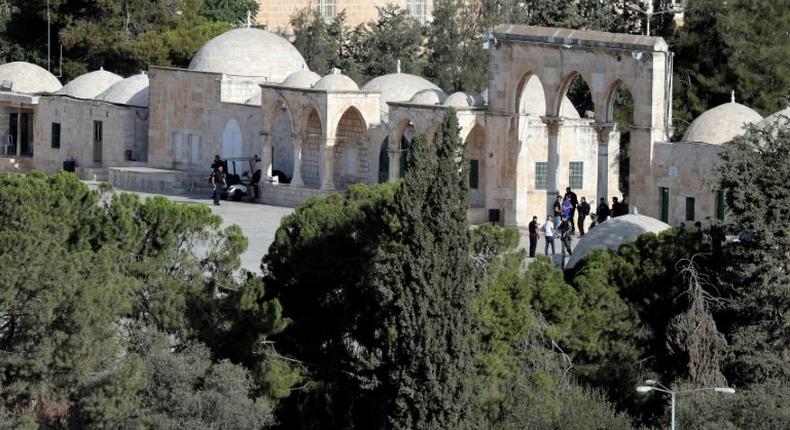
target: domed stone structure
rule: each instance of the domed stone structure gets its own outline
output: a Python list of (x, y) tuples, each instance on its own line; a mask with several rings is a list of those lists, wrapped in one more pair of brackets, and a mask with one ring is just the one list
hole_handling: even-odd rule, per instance
[(283, 86), (291, 87), (296, 88), (312, 88), (320, 79), (321, 81), (321, 76), (316, 73), (306, 69), (291, 73), (282, 83)]
[(273, 33), (263, 30), (251, 28), (239, 28), (224, 33), (208, 41), (195, 55), (189, 65), (189, 70), (218, 73), (222, 73), (230, 75), (252, 77), (264, 77), (270, 82), (281, 82), (293, 73), (307, 68), (304, 59), (294, 46), (285, 39)]
[(149, 79), (146, 73), (142, 73), (130, 77), (116, 83), (111, 86), (105, 91), (95, 98), (95, 99), (114, 103), (142, 107), (149, 107)]
[(760, 114), (748, 107), (735, 102), (733, 96), (733, 101), (729, 103), (723, 104), (708, 110), (695, 119), (688, 128), (682, 140), (686, 142), (699, 142), (719, 145), (729, 141), (745, 132), (744, 126), (748, 124), (755, 124), (759, 122), (763, 119)]
[(405, 73), (393, 73), (374, 78), (362, 87), (362, 91), (369, 92), (377, 92), (381, 94), (381, 112), (383, 117), (388, 116), (389, 110), (387, 102), (402, 102), (410, 100), (417, 92), (427, 89), (431, 89), (441, 91), (440, 88), (429, 81), (419, 76)]
[(56, 77), (48, 71), (37, 65), (25, 62), (13, 62), (0, 65), (0, 82), (7, 81), (12, 83), (11, 91), (22, 93), (49, 93), (57, 91), (62, 88), (62, 85)]
[(758, 123), (757, 122), (757, 126), (761, 128), (770, 126), (775, 124), (779, 122), (782, 117), (787, 117), (783, 120), (790, 122), (790, 107), (784, 109), (774, 113), (770, 115)]
[(77, 77), (69, 82), (55, 93), (83, 99), (93, 99), (106, 90), (114, 84), (124, 79), (122, 77), (113, 73), (101, 69), (93, 72), (86, 73)]
[(339, 69), (334, 69), (333, 72), (321, 78), (313, 87), (314, 89), (339, 92), (346, 91), (359, 91), (358, 85), (349, 77), (341, 73)]
[(573, 250), (573, 254), (568, 261), (566, 268), (572, 268), (589, 253), (596, 249), (608, 249), (617, 250), (621, 245), (635, 241), (639, 236), (645, 233), (653, 233), (657, 234), (671, 228), (671, 226), (657, 219), (642, 215), (633, 215), (629, 214), (609, 219), (589, 230)]
[(475, 105), (475, 98), (471, 95), (467, 93), (459, 91), (452, 94), (447, 98), (443, 104), (444, 106), (460, 108), (467, 108)]
[(410, 103), (422, 105), (437, 105), (442, 104), (446, 100), (447, 96), (444, 92), (440, 90), (430, 89), (426, 89), (418, 92), (411, 98)]

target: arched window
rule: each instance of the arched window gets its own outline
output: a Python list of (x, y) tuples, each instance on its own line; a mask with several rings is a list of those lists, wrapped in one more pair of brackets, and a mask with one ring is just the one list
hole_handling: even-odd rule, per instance
[(242, 137), (241, 130), (238, 123), (235, 119), (230, 119), (227, 124), (223, 132), (222, 148), (221, 153), (222, 158), (242, 157)]
[(378, 182), (381, 183), (387, 182), (389, 179), (389, 165), (388, 142), (388, 137), (386, 137), (383, 142), (379, 154)]

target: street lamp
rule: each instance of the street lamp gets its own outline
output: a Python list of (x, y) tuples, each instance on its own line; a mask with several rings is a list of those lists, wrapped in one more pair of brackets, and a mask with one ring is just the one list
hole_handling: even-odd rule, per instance
[(647, 20), (646, 35), (650, 37), (650, 27), (653, 14), (654, 15), (658, 15), (666, 13), (673, 13), (677, 14), (683, 12), (683, 7), (675, 2), (674, 0), (673, 1), (668, 9), (659, 11), (654, 11), (652, 1), (648, 0), (648, 4), (646, 5), (645, 10), (633, 4), (627, 4), (627, 7), (635, 11), (646, 15)]
[(682, 390), (673, 390), (665, 386), (654, 380), (649, 379), (644, 381), (645, 385), (637, 386), (636, 391), (640, 393), (646, 393), (652, 391), (656, 391), (669, 394), (671, 398), (671, 430), (675, 430), (676, 428), (675, 422), (676, 396), (679, 394), (684, 394), (693, 392), (710, 391), (726, 394), (735, 394), (735, 389), (728, 387), (716, 387)]

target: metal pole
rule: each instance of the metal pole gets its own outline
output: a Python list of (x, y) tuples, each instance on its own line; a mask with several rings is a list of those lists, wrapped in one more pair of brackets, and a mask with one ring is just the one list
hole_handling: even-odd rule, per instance
[(671, 395), (671, 430), (675, 430), (676, 429), (675, 422), (675, 407), (676, 403), (675, 396), (676, 393), (674, 391), (670, 393)]

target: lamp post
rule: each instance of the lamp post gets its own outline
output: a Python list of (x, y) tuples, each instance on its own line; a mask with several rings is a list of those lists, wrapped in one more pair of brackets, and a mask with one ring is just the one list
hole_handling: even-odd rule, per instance
[(627, 8), (628, 7), (633, 10), (642, 14), (646, 15), (646, 35), (650, 37), (650, 32), (652, 16), (667, 13), (675, 13), (675, 14), (683, 12), (683, 6), (678, 5), (674, 0), (668, 9), (659, 11), (654, 11), (653, 8), (652, 0), (648, 0), (648, 2), (644, 9), (641, 8), (633, 4), (627, 4)]
[(675, 422), (676, 412), (676, 395), (704, 391), (712, 391), (717, 393), (730, 394), (735, 394), (735, 389), (727, 387), (716, 387), (682, 390), (673, 390), (654, 380), (649, 379), (644, 381), (644, 385), (636, 387), (637, 392), (644, 393), (652, 391), (656, 391), (668, 394), (670, 395), (671, 403), (671, 430), (675, 430), (676, 428)]

